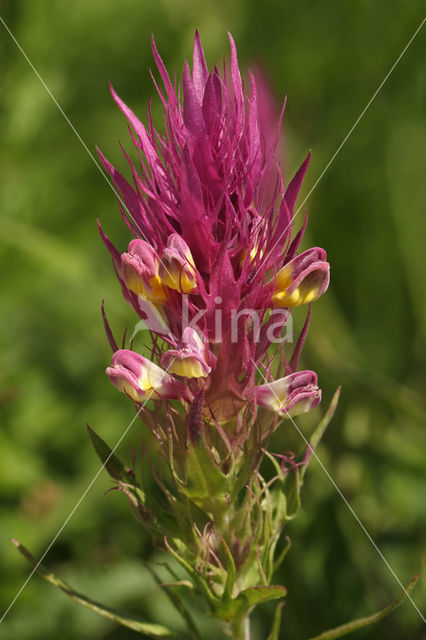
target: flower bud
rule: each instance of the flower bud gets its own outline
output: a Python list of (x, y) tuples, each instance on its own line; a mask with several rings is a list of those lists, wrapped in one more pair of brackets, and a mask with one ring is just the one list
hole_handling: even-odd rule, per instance
[(318, 405), (321, 400), (321, 392), (317, 385), (317, 375), (312, 371), (302, 371), (290, 374), (290, 375), (267, 384), (260, 385), (257, 389), (257, 403), (261, 406), (276, 412), (285, 417), (295, 416), (308, 411)]
[(122, 254), (121, 259), (121, 273), (124, 281), (128, 289), (148, 300), (158, 302), (166, 300), (166, 293), (158, 276), (158, 266), (159, 260), (155, 251), (147, 242), (139, 239), (135, 239), (129, 243), (128, 252)]
[(159, 268), (159, 275), (162, 283), (169, 287), (182, 293), (191, 293), (197, 286), (196, 271), (194, 261), (190, 249), (184, 240), (177, 234), (171, 234), (168, 239), (166, 248), (163, 252)]
[(161, 365), (174, 374), (189, 378), (196, 378), (205, 377), (210, 373), (211, 368), (205, 359), (205, 348), (203, 343), (196, 330), (191, 327), (186, 327), (183, 332), (182, 337), (182, 348), (168, 351), (164, 354), (161, 360)]
[(319, 248), (312, 248), (295, 257), (277, 273), (275, 281), (275, 289), (272, 295), (272, 302), (274, 307), (293, 307), (312, 302), (319, 298), (327, 289), (329, 284), (329, 264), (326, 260), (326, 254), (324, 250)]
[(111, 382), (121, 391), (125, 393), (137, 402), (143, 401), (147, 396), (157, 400), (159, 396), (165, 398), (176, 398), (182, 395), (182, 389), (180, 383), (158, 366), (138, 353), (128, 350), (118, 350), (113, 354), (112, 361), (112, 365), (105, 370)]

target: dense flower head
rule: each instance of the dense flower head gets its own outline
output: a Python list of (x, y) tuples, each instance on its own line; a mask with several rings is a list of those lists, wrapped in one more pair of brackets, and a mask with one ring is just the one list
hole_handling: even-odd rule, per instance
[(148, 325), (154, 335), (154, 364), (122, 349), (107, 372), (112, 382), (139, 403), (147, 395), (140, 379), (152, 379), (153, 401), (179, 396), (183, 403), (191, 402), (203, 388), (203, 417), (216, 425), (233, 424), (232, 430), (247, 433), (241, 427), (241, 419), (255, 420), (255, 407), (262, 406), (283, 417), (306, 411), (318, 404), (321, 395), (314, 372), (295, 372), (307, 329), (307, 322), (291, 356), (280, 349), (280, 364), (274, 377), (267, 350), (288, 325), (291, 308), (315, 301), (329, 286), (329, 268), (324, 250), (316, 247), (297, 254), (306, 222), (292, 239), (295, 203), (309, 163), (309, 155), (286, 188), (275, 153), (283, 112), (276, 124), (259, 118), (259, 98), (255, 77), (249, 73), (249, 89), (246, 93), (239, 69), (235, 44), (230, 35), (230, 69), (207, 68), (198, 32), (194, 41), (192, 73), (186, 61), (181, 82), (171, 80), (153, 42), (153, 54), (164, 87), (156, 86), (164, 110), (164, 133), (155, 130), (150, 111), (145, 126), (111, 88), (111, 94), (126, 118), (139, 161), (135, 164), (126, 152), (133, 184), (129, 183), (99, 151), (100, 157), (116, 188), (123, 217), (134, 237), (125, 252), (118, 251), (101, 230), (102, 237), (111, 253), (124, 296), (143, 320), (154, 314), (160, 322)]

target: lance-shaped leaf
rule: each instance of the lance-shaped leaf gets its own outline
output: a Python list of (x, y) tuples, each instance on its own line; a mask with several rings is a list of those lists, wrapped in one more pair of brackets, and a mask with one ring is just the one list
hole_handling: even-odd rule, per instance
[(247, 588), (239, 593), (236, 599), (237, 603), (244, 606), (247, 610), (254, 606), (263, 602), (279, 599), (285, 597), (287, 591), (285, 587), (280, 585), (260, 585)]
[(359, 629), (380, 621), (386, 617), (396, 608), (400, 605), (404, 598), (414, 587), (419, 577), (420, 576), (414, 576), (410, 581), (404, 591), (388, 606), (376, 613), (369, 616), (357, 619), (330, 630), (324, 632), (317, 636), (311, 638), (308, 640), (334, 640)]
[(226, 582), (224, 588), (223, 600), (228, 601), (232, 598), (232, 594), (237, 574), (234, 559), (228, 545), (223, 537), (221, 536), (222, 543), (226, 560)]
[(273, 493), (274, 501), (274, 509), (276, 513), (272, 530), (272, 534), (269, 539), (268, 543), (265, 547), (264, 571), (266, 576), (266, 584), (269, 584), (277, 567), (277, 562), (282, 562), (291, 545), (289, 537), (286, 538), (287, 543), (285, 549), (282, 550), (277, 561), (275, 558), (276, 548), (281, 536), (282, 529), (286, 521), (286, 514), (287, 504), (285, 496), (282, 490), (279, 490)]
[(298, 515), (301, 505), (300, 493), (302, 485), (302, 481), (299, 467), (296, 466), (289, 471), (285, 481), (285, 486), (287, 506), (286, 511), (286, 520), (290, 520), (295, 518)]
[(46, 571), (36, 560), (28, 550), (16, 540), (12, 539), (12, 542), (18, 550), (41, 576), (52, 585), (60, 589), (67, 595), (84, 606), (89, 608), (99, 614), (123, 626), (152, 638), (161, 638), (170, 637), (173, 635), (172, 631), (161, 625), (148, 623), (135, 619), (125, 617), (113, 610), (98, 603), (75, 591), (69, 585), (53, 574)]
[(223, 620), (230, 622), (239, 618), (244, 615), (257, 605), (261, 603), (282, 598), (286, 595), (287, 591), (284, 586), (274, 585), (259, 585), (245, 589), (239, 593), (237, 597), (229, 601), (220, 601), (215, 609), (216, 616)]
[(88, 425), (87, 426), (88, 433), (95, 451), (109, 475), (114, 479), (135, 485), (137, 484), (133, 473), (129, 470), (126, 467), (100, 436)]

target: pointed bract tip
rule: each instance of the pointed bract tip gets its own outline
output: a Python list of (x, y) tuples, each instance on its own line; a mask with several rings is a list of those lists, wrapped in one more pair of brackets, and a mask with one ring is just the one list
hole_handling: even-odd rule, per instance
[(230, 31), (228, 31), (228, 37), (230, 42), (231, 56), (231, 60), (233, 60), (237, 63), (238, 58), (237, 53), (237, 49), (235, 41)]
[(333, 415), (337, 407), (340, 398), (342, 387), (343, 386), (339, 385), (334, 394), (332, 400), (330, 404), (330, 408), (329, 409), (332, 415)]
[(108, 81), (109, 90), (115, 102), (119, 104), (122, 102), (115, 90), (115, 89), (111, 81)]
[(191, 78), (191, 74), (189, 64), (187, 60), (184, 61), (183, 73), (185, 78), (188, 79), (188, 77)]
[(234, 39), (230, 31), (227, 31), (227, 34), (229, 39), (231, 43), (231, 47), (233, 45), (235, 47), (236, 47)]
[(159, 56), (158, 51), (156, 45), (154, 34), (152, 32), (151, 37), (151, 46), (154, 56), (155, 59), (160, 57)]

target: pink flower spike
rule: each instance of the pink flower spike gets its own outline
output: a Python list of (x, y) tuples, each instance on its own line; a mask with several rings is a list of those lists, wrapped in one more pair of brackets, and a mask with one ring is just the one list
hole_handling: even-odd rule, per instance
[(120, 391), (124, 392), (136, 402), (141, 402), (145, 399), (154, 399), (164, 398), (173, 399), (181, 397), (185, 395), (184, 390), (182, 385), (165, 371), (155, 364), (138, 353), (125, 349), (114, 352), (112, 359), (112, 365), (105, 370), (113, 385)]
[(312, 248), (295, 257), (282, 268), (277, 274), (275, 280), (275, 287), (272, 296), (273, 307), (293, 307), (312, 302), (318, 299), (328, 288), (330, 277), (330, 266), (326, 259), (326, 252), (320, 248)]
[(170, 288), (178, 291), (182, 293), (191, 293), (197, 286), (197, 282), (196, 271), (193, 258), (190, 249), (182, 237), (177, 234), (171, 234), (168, 239), (166, 248), (163, 252), (159, 268), (159, 276), (162, 283)]
[[(292, 308), (315, 301), (328, 288), (330, 267), (323, 249), (314, 248), (297, 255), (307, 222), (293, 237), (294, 211), (310, 158), (310, 153), (287, 186), (280, 167), (278, 147), (284, 110), (274, 109), (270, 92), (264, 80), (250, 73), (245, 87), (239, 68), (235, 42), (230, 35), (230, 61), (221, 68), (207, 66), (200, 37), (196, 31), (191, 63), (184, 63), (182, 76), (170, 76), (153, 42), (152, 48), (159, 75), (151, 74), (164, 111), (164, 123), (157, 131), (150, 106), (143, 124), (111, 88), (113, 98), (127, 120), (138, 163), (131, 161), (132, 154), (125, 152), (132, 180), (128, 182), (101, 154), (101, 160), (119, 192), (121, 208), (134, 239), (123, 256), (101, 231), (102, 239), (113, 257), (116, 273), (124, 296), (141, 319), (132, 335), (147, 326), (154, 338), (152, 356), (157, 365), (168, 369), (192, 395), (199, 386), (205, 388), (205, 403), (217, 424), (249, 419), (257, 366), (265, 366), (269, 370), (269, 347), (278, 342), (286, 342)], [(285, 400), (284, 406), (291, 410), (317, 403), (320, 393), (310, 387)], [(293, 355), (281, 352), (286, 373), (294, 372), (308, 329), (306, 322)], [(260, 405), (268, 396), (260, 389)], [(249, 434), (251, 425), (239, 434)]]
[(173, 373), (188, 378), (195, 378), (206, 377), (211, 372), (211, 368), (208, 364), (205, 358), (205, 347), (196, 330), (191, 327), (186, 327), (183, 332), (182, 339), (182, 348), (175, 350), (170, 350), (165, 353), (161, 360), (161, 365)]
[(269, 383), (261, 385), (257, 388), (257, 403), (263, 407), (276, 412), (284, 417), (290, 417), (304, 413), (317, 406), (321, 400), (321, 391), (317, 385), (317, 377), (314, 371), (301, 371)]

